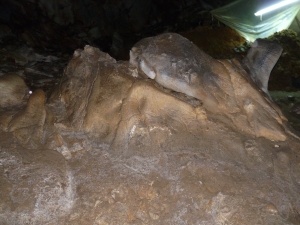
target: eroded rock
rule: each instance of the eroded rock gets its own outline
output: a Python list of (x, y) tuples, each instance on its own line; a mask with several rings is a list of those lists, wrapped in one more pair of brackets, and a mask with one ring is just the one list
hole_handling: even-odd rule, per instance
[[(0, 220), (2, 224), (104, 224), (255, 224), (299, 224), (300, 198), (299, 140), (292, 136), (279, 109), (259, 88), (237, 60), (215, 60), (180, 37), (168, 38), (175, 34), (165, 34), (157, 38), (159, 42), (153, 44), (153, 39), (145, 39), (134, 48), (131, 62), (117, 61), (94, 47), (87, 46), (82, 50), (76, 50), (61, 81), (47, 98), (43, 91), (37, 89), (30, 97), (26, 105), (7, 109), (2, 107), (0, 117), (0, 179), (1, 183)], [(148, 80), (145, 74), (153, 78)], [(182, 73), (178, 74), (177, 67)]]
[(275, 65), (279, 58), (283, 50), (281, 46), (277, 43), (266, 40), (261, 39), (257, 39), (252, 45), (247, 55), (243, 60), (243, 65), (253, 81), (257, 86), (259, 88), (269, 96), (268, 89), (268, 83), (271, 71)]
[[(254, 49), (250, 51), (243, 63), (249, 69), (249, 74), (245, 71), (237, 60), (216, 60), (206, 54), (198, 48), (191, 42), (177, 34), (169, 33), (143, 39), (134, 46), (130, 54), (130, 62), (150, 78), (153, 79), (161, 85), (172, 90), (183, 93), (203, 101), (204, 107), (211, 112), (225, 115), (230, 118), (238, 129), (248, 132), (257, 136), (263, 136), (270, 139), (279, 140), (285, 140), (285, 135), (280, 125), (284, 118), (279, 110), (275, 111), (273, 105), (268, 98), (264, 98), (257, 90), (257, 87), (267, 93), (267, 83), (270, 72), (282, 51), (279, 45), (259, 40), (253, 45)], [(266, 121), (267, 124), (257, 122), (258, 117), (262, 121)], [(260, 55), (260, 58), (255, 59), (254, 54)], [(257, 49), (259, 45), (260, 50)]]
[(0, 99), (0, 108), (10, 107), (22, 104), (28, 94), (29, 89), (22, 78), (20, 76), (13, 74), (8, 74), (6, 75), (0, 76), (0, 88), (1, 92)]

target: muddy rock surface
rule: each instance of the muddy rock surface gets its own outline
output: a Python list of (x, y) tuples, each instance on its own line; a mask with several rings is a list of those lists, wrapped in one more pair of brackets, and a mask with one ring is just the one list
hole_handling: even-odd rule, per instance
[[(11, 87), (7, 92), (11, 97), (0, 107), (0, 224), (102, 224), (254, 224), (300, 224), (300, 140), (291, 130), (280, 110), (259, 88), (237, 60), (216, 60), (205, 54), (201, 55), (209, 64), (193, 74), (198, 79), (206, 78), (206, 72), (213, 73), (214, 81), (208, 89), (203, 89), (206, 95), (189, 96), (184, 92), (189, 86), (174, 90), (155, 80), (149, 79), (139, 65), (157, 53), (150, 50), (137, 61), (118, 61), (95, 47), (88, 46), (75, 51), (61, 79), (52, 92), (46, 94), (41, 89), (22, 96)], [(173, 70), (168, 79), (177, 82), (178, 77)], [(181, 46), (182, 42), (175, 41), (172, 45)], [(210, 105), (210, 99), (214, 99), (214, 106)], [(178, 59), (175, 53), (173, 60)], [(155, 62), (152, 68), (157, 69)], [(14, 79), (21, 84), (22, 80)], [(189, 58), (197, 58), (194, 54)]]

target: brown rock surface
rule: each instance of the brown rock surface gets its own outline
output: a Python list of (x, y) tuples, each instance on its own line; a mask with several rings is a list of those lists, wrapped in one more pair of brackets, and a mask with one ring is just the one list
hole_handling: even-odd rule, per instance
[[(247, 77), (246, 73), (236, 60), (214, 62), (219, 66), (211, 68), (218, 79), (223, 75), (230, 78), (218, 80), (223, 83), (218, 88), (232, 86), (228, 96), (236, 104), (237, 110), (233, 112), (223, 95), (217, 103), (221, 107), (213, 111), (207, 105), (207, 99), (199, 99), (168, 89), (149, 79), (128, 62), (117, 62), (108, 55), (88, 45), (84, 50), (77, 50), (67, 67), (63, 78), (47, 100), (43, 92), (38, 90), (31, 95), (25, 108), (0, 109), (0, 129), (0, 224), (186, 224), (300, 224), (300, 178), (299, 139), (291, 133), (277, 107)], [(215, 88), (212, 95), (217, 95), (225, 91)], [(22, 138), (26, 131), (30, 138)], [(15, 134), (17, 130), (22, 130), (22, 135)], [(14, 115), (8, 120), (7, 115)]]
[(11, 106), (22, 105), (23, 101), (28, 93), (29, 90), (24, 81), (20, 76), (13, 74), (6, 74), (8, 75), (0, 76), (0, 88), (1, 92), (0, 103), (0, 108), (11, 107)]

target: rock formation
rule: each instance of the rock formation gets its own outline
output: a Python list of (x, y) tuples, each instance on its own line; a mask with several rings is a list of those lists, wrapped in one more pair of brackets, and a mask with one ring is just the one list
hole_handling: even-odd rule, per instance
[[(130, 61), (118, 61), (94, 47), (87, 46), (82, 50), (76, 50), (60, 82), (47, 97), (43, 91), (37, 90), (30, 96), (20, 96), (19, 92), (10, 91), (9, 99), (18, 99), (13, 101), (2, 100), (0, 111), (1, 138), (0, 153), (0, 179), (1, 183), (0, 224), (217, 224), (300, 224), (300, 179), (299, 138), (292, 133), (279, 109), (269, 98), (264, 89), (254, 78), (260, 75), (254, 71), (263, 68), (235, 60), (215, 60), (180, 35), (170, 33), (142, 40), (132, 49)], [(268, 73), (276, 60), (271, 61), (263, 65)], [(15, 78), (21, 84), (22, 80)]]

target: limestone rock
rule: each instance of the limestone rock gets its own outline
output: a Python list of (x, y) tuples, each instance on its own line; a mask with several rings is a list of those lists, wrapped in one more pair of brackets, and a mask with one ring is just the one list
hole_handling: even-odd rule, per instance
[[(74, 181), (71, 173), (64, 161), (64, 159), (58, 152), (52, 151), (43, 151), (39, 149), (31, 150), (22, 148), (21, 146), (12, 144), (10, 138), (2, 132), (1, 136), (6, 139), (1, 139), (1, 151), (0, 155), (1, 169), (0, 182), (1, 180), (0, 209), (0, 224), (6, 225), (7, 224), (46, 224), (50, 221), (57, 224), (61, 224), (60, 217), (66, 213), (73, 206), (74, 188)], [(5, 146), (10, 144), (10, 147)]]
[(46, 98), (45, 93), (41, 90), (36, 90), (30, 97), (27, 104), (25, 109), (22, 110), (16, 114), (12, 117), (8, 124), (7, 130), (13, 133), (19, 140), (22, 144), (27, 144), (30, 139), (36, 142), (40, 142), (42, 137), (46, 115), (45, 102)]
[[(87, 46), (82, 50), (76, 50), (60, 82), (48, 97), (39, 89), (30, 96), (26, 107), (13, 107), (6, 111), (1, 108), (0, 121), (1, 128), (0, 133), (0, 224), (56, 224), (60, 225), (113, 224), (263, 224), (299, 225), (300, 199), (299, 139), (292, 137), (281, 113), (267, 95), (263, 93), (237, 60), (216, 60), (196, 49), (190, 51), (191, 56), (186, 55), (191, 61), (201, 55), (206, 62), (201, 69), (191, 66), (196, 71), (189, 84), (170, 68), (167, 59), (179, 61), (181, 56), (180, 52), (172, 52), (166, 57), (141, 67), (140, 62), (155, 59), (150, 53), (143, 54), (141, 47), (135, 49), (135, 58), (129, 62), (118, 61), (94, 47)], [(163, 62), (159, 68), (166, 66), (163, 74), (168, 74), (164, 83), (145, 77), (145, 73), (156, 75), (158, 62)], [(200, 95), (191, 96), (184, 92), (191, 87), (195, 90), (201, 89)], [(186, 60), (181, 66), (182, 71), (188, 71), (190, 61)], [(161, 38), (161, 44), (166, 45), (170, 39)], [(179, 49), (181, 42), (174, 41), (173, 45)], [(210, 98), (215, 100), (213, 104), (209, 103)], [(214, 78), (210, 83), (209, 74)], [(164, 48), (157, 43), (156, 48)], [(191, 81), (195, 79), (198, 86)], [(139, 53), (143, 56), (139, 61)], [(172, 85), (180, 89), (174, 90)]]
[[(281, 126), (283, 118), (280, 110), (275, 110), (273, 104), (268, 98), (264, 98), (257, 90), (259, 88), (263, 89), (267, 94), (267, 81), (269, 77), (270, 71), (281, 53), (281, 49), (275, 44), (271, 45), (273, 51), (271, 51), (269, 46), (260, 54), (262, 55), (258, 60), (265, 62), (263, 68), (259, 62), (254, 60), (253, 57), (255, 50), (250, 51), (247, 63), (251, 74), (247, 74), (240, 64), (237, 60), (216, 60), (206, 54), (189, 41), (178, 34), (167, 33), (157, 36), (144, 39), (137, 43), (132, 49), (130, 53), (130, 62), (150, 78), (153, 79), (161, 85), (172, 90), (183, 93), (203, 101), (204, 107), (208, 110), (214, 113), (222, 114), (229, 118), (239, 130), (243, 130), (257, 136), (262, 136), (270, 139), (279, 140), (285, 140), (284, 130)], [(263, 44), (269, 44), (261, 41), (260, 47), (263, 48)], [(265, 69), (267, 73), (260, 73)], [(263, 82), (263, 87), (259, 84)], [(262, 123), (256, 121), (260, 119)]]
[(222, 64), (202, 51), (192, 43), (178, 34), (166, 33), (158, 36), (144, 39), (138, 42), (132, 49), (130, 53), (130, 63), (138, 68), (140, 72), (145, 73), (149, 78), (153, 79), (161, 85), (172, 90), (194, 97), (203, 101), (205, 107), (211, 111), (217, 111), (221, 110), (225, 107), (233, 113), (239, 111), (236, 105), (235, 99), (231, 97), (233, 93), (232, 85), (230, 83), (230, 76)]
[(1, 92), (0, 99), (0, 108), (9, 107), (19, 105), (21, 105), (25, 98), (28, 94), (29, 89), (22, 78), (20, 76), (13, 74), (8, 74), (6, 75), (0, 76), (0, 88)]
[(89, 133), (93, 136), (111, 142), (115, 135), (116, 129), (120, 119), (119, 113), (123, 103), (123, 99), (127, 97), (127, 93), (133, 82), (133, 79), (130, 75), (129, 67), (128, 63), (116, 63), (115, 59), (111, 58), (108, 54), (101, 52), (100, 50), (90, 46), (86, 46), (84, 51), (77, 50), (74, 54), (73, 58), (67, 67), (65, 75), (57, 88), (52, 94), (49, 100), (50, 105), (56, 102), (62, 102), (66, 112), (65, 118), (61, 121), (79, 131), (84, 131)]
[(251, 78), (258, 87), (268, 95), (268, 83), (271, 71), (275, 65), (279, 58), (283, 50), (281, 46), (277, 43), (266, 40), (261, 39), (257, 39), (252, 45), (247, 55), (243, 60), (243, 65), (246, 70), (249, 74)]

